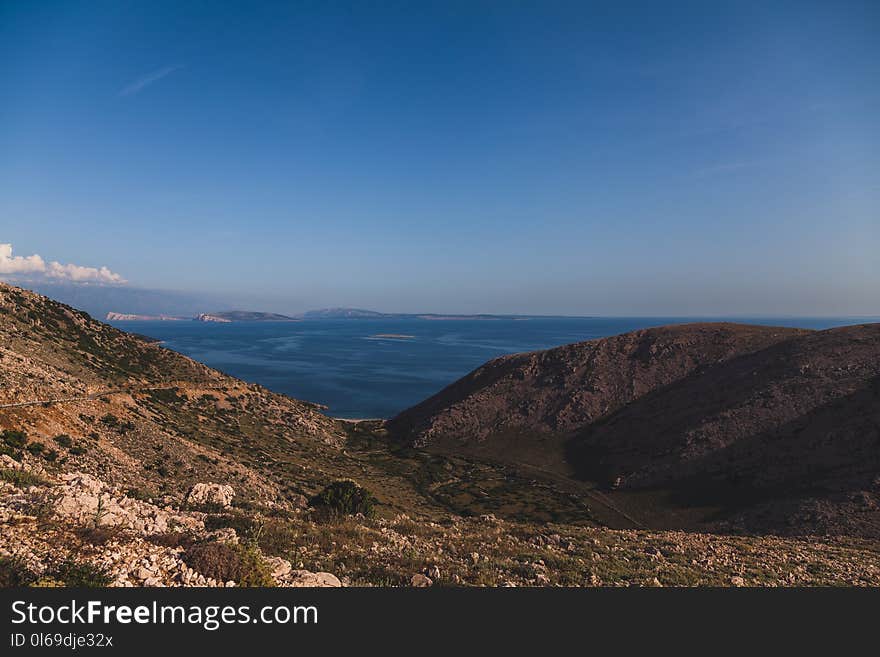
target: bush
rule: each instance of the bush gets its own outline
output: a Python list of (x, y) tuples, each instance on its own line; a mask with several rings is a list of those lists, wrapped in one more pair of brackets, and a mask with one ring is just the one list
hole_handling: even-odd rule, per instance
[(9, 448), (16, 449), (20, 449), (24, 448), (27, 442), (27, 435), (25, 431), (7, 430), (3, 430), (0, 434), (0, 438)]
[(87, 452), (87, 448), (82, 445), (76, 445), (68, 449), (70, 454), (76, 456), (85, 454)]
[(22, 449), (26, 445), (27, 439), (26, 433), (22, 431), (4, 430), (0, 434), (0, 454), (4, 454), (9, 456), (15, 460), (20, 461), (22, 457)]
[(118, 427), (119, 419), (114, 415), (109, 413), (100, 418), (100, 422), (106, 426), (112, 428)]
[(48, 483), (46, 480), (31, 472), (23, 470), (0, 469), (0, 480), (10, 483), (18, 487), (23, 487), (43, 485)]
[(29, 570), (21, 558), (14, 556), (9, 557), (0, 557), (0, 588), (6, 588), (28, 586), (36, 579), (36, 575)]
[(66, 448), (70, 448), (73, 443), (71, 437), (65, 434), (55, 436), (54, 440), (59, 446)]
[(193, 545), (180, 556), (188, 566), (205, 576), (223, 582), (232, 580), (242, 587), (267, 587), (275, 584), (270, 571), (255, 545), (235, 545), (213, 542)]
[(47, 577), (69, 587), (106, 588), (113, 580), (109, 573), (105, 569), (86, 562), (78, 562), (71, 560), (66, 560), (57, 564), (51, 571), (47, 573)]
[(309, 502), (314, 506), (328, 510), (337, 514), (348, 515), (362, 514), (368, 517), (373, 515), (377, 500), (369, 491), (350, 480), (341, 480), (330, 484)]
[(45, 452), (46, 448), (44, 444), (39, 442), (35, 442), (27, 445), (27, 451), (36, 456), (41, 454)]

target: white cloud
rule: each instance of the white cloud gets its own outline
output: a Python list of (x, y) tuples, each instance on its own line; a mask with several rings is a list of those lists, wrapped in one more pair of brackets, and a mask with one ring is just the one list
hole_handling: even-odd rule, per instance
[(119, 95), (123, 97), (135, 95), (147, 87), (155, 83), (179, 69), (179, 66), (171, 66), (159, 69), (143, 76), (133, 81), (120, 90)]
[(46, 263), (40, 255), (36, 254), (28, 256), (14, 256), (12, 244), (0, 243), (0, 275), (6, 274), (17, 275), (34, 275), (50, 279), (65, 280), (75, 282), (91, 282), (107, 284), (122, 284), (126, 282), (120, 275), (103, 266), (99, 268), (89, 267), (73, 264), (63, 264), (56, 261)]

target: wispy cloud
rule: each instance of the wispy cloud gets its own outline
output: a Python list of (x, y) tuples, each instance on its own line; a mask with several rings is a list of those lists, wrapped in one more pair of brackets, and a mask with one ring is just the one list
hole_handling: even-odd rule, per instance
[(137, 94), (147, 87), (161, 80), (181, 68), (180, 66), (169, 66), (153, 71), (134, 80), (120, 90), (118, 96), (123, 97), (132, 96)]
[(120, 275), (103, 266), (99, 268), (83, 266), (70, 263), (64, 264), (54, 261), (48, 263), (38, 254), (27, 256), (14, 256), (12, 244), (0, 243), (0, 276), (7, 275), (43, 278), (83, 283), (88, 282), (108, 284), (123, 284), (127, 282)]

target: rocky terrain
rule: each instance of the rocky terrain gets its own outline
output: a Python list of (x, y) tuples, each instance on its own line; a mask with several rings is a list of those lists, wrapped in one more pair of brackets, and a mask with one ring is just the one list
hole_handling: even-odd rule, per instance
[[(344, 423), (325, 416), (316, 405), (286, 397), (215, 371), (150, 341), (97, 322), (84, 313), (19, 288), (0, 284), (0, 585), (71, 586), (427, 586), (432, 585), (547, 586), (880, 584), (878, 541), (851, 536), (789, 538), (647, 530), (628, 507), (628, 482), (615, 492), (602, 491), (572, 476), (465, 454), (441, 454), (391, 438), (382, 422)], [(711, 365), (806, 334), (780, 329), (737, 332), (716, 339), (708, 328), (699, 340), (712, 346)], [(677, 367), (655, 366), (665, 382), (658, 391), (686, 378)], [(572, 413), (563, 415), (585, 445), (590, 439)], [(648, 399), (642, 381), (631, 388), (633, 398)]]
[(648, 526), (787, 533), (836, 533), (880, 537), (880, 323), (815, 332), (728, 324), (694, 324), (645, 330), (545, 351), (496, 359), (388, 423), (396, 439), (440, 452), (470, 453), (492, 459), (522, 462), (605, 489), (617, 505)]

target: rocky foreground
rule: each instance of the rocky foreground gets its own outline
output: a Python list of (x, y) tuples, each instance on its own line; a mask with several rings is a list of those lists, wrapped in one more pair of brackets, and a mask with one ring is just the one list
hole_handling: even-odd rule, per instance
[(876, 543), (844, 538), (787, 539), (776, 537), (737, 537), (677, 532), (631, 531), (508, 522), (489, 515), (469, 519), (450, 517), (441, 522), (421, 521), (402, 515), (387, 519), (356, 517), (320, 518), (308, 507), (297, 514), (280, 514), (270, 509), (241, 509), (233, 506), (234, 490), (226, 484), (197, 484), (179, 505), (158, 506), (148, 501), (135, 499), (85, 473), (68, 473), (55, 477), (4, 458), (4, 480), (0, 485), (0, 567), (4, 585), (59, 586), (271, 586), (296, 587), (383, 586), (743, 586), (880, 585), (880, 547)]

